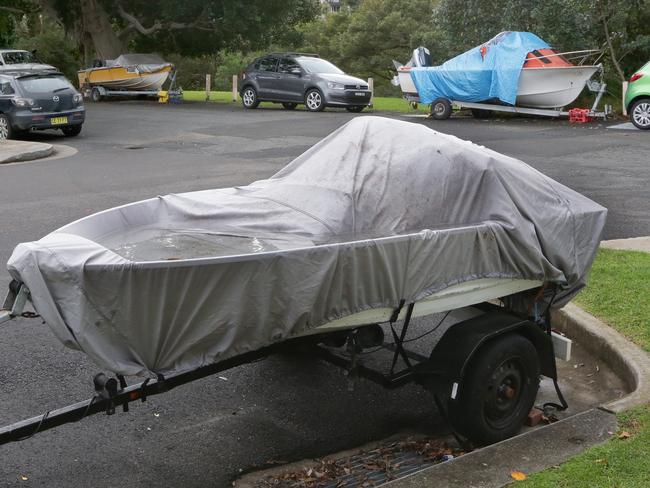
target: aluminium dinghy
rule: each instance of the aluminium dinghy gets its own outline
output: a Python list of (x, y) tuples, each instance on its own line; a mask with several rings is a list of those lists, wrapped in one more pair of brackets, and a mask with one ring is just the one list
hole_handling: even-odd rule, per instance
[[(398, 308), (400, 304), (453, 297), (455, 307), (467, 297), (465, 305), (534, 288), (545, 282), (557, 285), (554, 307), (564, 304), (582, 288), (596, 252), (606, 217), (606, 209), (517, 160), (420, 125), (377, 117), (359, 117), (344, 125), (269, 178), (246, 186), (161, 196), (100, 212), (64, 226), (35, 242), (18, 244), (7, 266), (12, 277), (29, 288), (32, 304), (60, 340), (68, 346), (83, 351), (101, 367), (120, 374), (164, 374), (187, 371), (327, 327), (349, 327), (359, 315)], [(491, 287), (492, 296), (477, 293)]]

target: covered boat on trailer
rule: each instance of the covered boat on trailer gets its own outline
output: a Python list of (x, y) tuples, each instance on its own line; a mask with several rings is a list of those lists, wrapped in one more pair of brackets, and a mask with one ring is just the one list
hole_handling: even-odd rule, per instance
[(594, 75), (602, 70), (602, 65), (585, 63), (596, 51), (591, 50), (567, 52), (558, 52), (533, 33), (505, 31), (490, 40), (437, 66), (433, 66), (425, 48), (416, 49), (410, 62), (406, 65), (396, 64), (397, 73), (396, 82), (401, 88), (405, 98), (413, 102), (430, 104), (440, 100), (447, 100), (457, 104), (470, 107), (474, 104), (489, 104), (493, 110), (515, 111), (507, 108), (521, 108), (521, 113), (537, 113), (541, 115), (556, 115), (563, 108), (574, 102)]
[[(450, 310), (501, 298), (506, 307), (455, 329), (441, 352), (432, 351), (432, 363), (456, 383), (451, 400), (457, 399), (459, 377), (466, 361), (456, 362), (454, 350), (469, 358), (488, 338), (522, 329), (523, 338), (538, 347), (540, 357), (553, 350), (534, 321), (543, 320), (541, 311), (564, 304), (583, 287), (597, 249), (607, 210), (515, 159), (419, 125), (376, 117), (355, 118), (292, 162), (273, 177), (241, 187), (163, 196), (100, 212), (58, 229), (38, 241), (17, 245), (7, 267), (15, 282), (11, 306), (27, 297), (58, 338), (69, 347), (82, 350), (102, 368), (119, 375), (155, 376), (162, 391), (178, 382), (229, 367), (295, 341), (360, 331), (377, 323), (403, 320), (406, 328), (411, 317)], [(96, 402), (78, 406), (73, 417), (101, 410), (100, 402), (125, 403), (151, 392), (152, 385), (106, 391), (101, 379)], [(419, 377), (422, 367), (412, 367), (402, 347), (405, 332), (395, 335), (396, 353), (406, 359), (412, 377)], [(529, 380), (523, 408), (518, 402), (515, 425), (536, 393), (536, 380)], [(555, 368), (545, 355), (541, 372), (553, 378)], [(540, 372), (531, 366), (526, 377), (535, 378)], [(33, 423), (37, 430), (48, 424), (37, 418)]]

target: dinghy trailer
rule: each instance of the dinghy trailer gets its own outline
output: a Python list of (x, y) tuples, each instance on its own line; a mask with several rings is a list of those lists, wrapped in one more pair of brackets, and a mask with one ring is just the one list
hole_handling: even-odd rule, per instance
[[(517, 160), (416, 124), (369, 116), (350, 121), (270, 178), (241, 187), (163, 196), (103, 211), (67, 225), (34, 242), (18, 244), (7, 265), (13, 280), (0, 315), (1, 327), (10, 327), (16, 317), (40, 317), (66, 346), (83, 351), (104, 371), (93, 378), (94, 394), (86, 400), (0, 428), (0, 444), (23, 440), (43, 431), (99, 413), (111, 414), (181, 385), (283, 351), (300, 350), (347, 370), (349, 379), (361, 377), (392, 389), (416, 382), (431, 394), (422, 398), (447, 419), (460, 443), (489, 444), (517, 434), (535, 402), (541, 374), (554, 381), (562, 409), (567, 406), (557, 385), (556, 357), (569, 360), (571, 341), (551, 330), (550, 311), (567, 303), (584, 285), (599, 243), (606, 216), (604, 208)], [(413, 319), (436, 314), (443, 316), (422, 333), (422, 322)], [(370, 366), (367, 354), (380, 350), (387, 364)], [(456, 322), (441, 329), (441, 324), (453, 315)], [(129, 385), (126, 376), (144, 377)]]

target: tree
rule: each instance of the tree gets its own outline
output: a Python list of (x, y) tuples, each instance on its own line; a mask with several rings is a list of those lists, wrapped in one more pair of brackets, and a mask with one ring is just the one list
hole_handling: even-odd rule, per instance
[[(163, 52), (177, 52), (193, 55), (213, 52), (223, 48), (246, 48), (286, 40), (296, 41), (295, 24), (313, 19), (318, 11), (318, 2), (313, 0), (188, 0), (181, 2), (174, 0), (117, 0), (24, 0), (22, 3), (59, 22), (68, 34), (79, 46), (87, 60), (95, 56), (105, 59), (111, 59), (130, 49)], [(23, 15), (28, 10), (24, 7), (14, 9), (13, 15)]]
[(337, 64), (344, 70), (364, 77), (371, 76), (377, 79), (382, 90), (387, 90), (388, 82), (394, 75), (393, 59), (405, 61), (410, 58), (412, 50), (419, 45), (434, 45), (436, 37), (431, 25), (431, 21), (435, 0), (361, 0), (356, 8), (329, 15), (303, 26), (302, 32), (305, 40), (300, 49), (315, 52)]

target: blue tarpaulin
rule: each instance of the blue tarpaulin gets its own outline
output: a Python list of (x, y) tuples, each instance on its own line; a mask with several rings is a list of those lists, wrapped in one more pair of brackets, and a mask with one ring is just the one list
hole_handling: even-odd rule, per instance
[(546, 49), (550, 47), (546, 42), (530, 32), (502, 32), (489, 41), (449, 60), (440, 66), (412, 68), (410, 73), (418, 92), (421, 103), (430, 103), (436, 99), (442, 97), (452, 100), (472, 102), (481, 102), (493, 99), (498, 99), (505, 103), (514, 105), (516, 98), (520, 73), (528, 53), (534, 50)]

